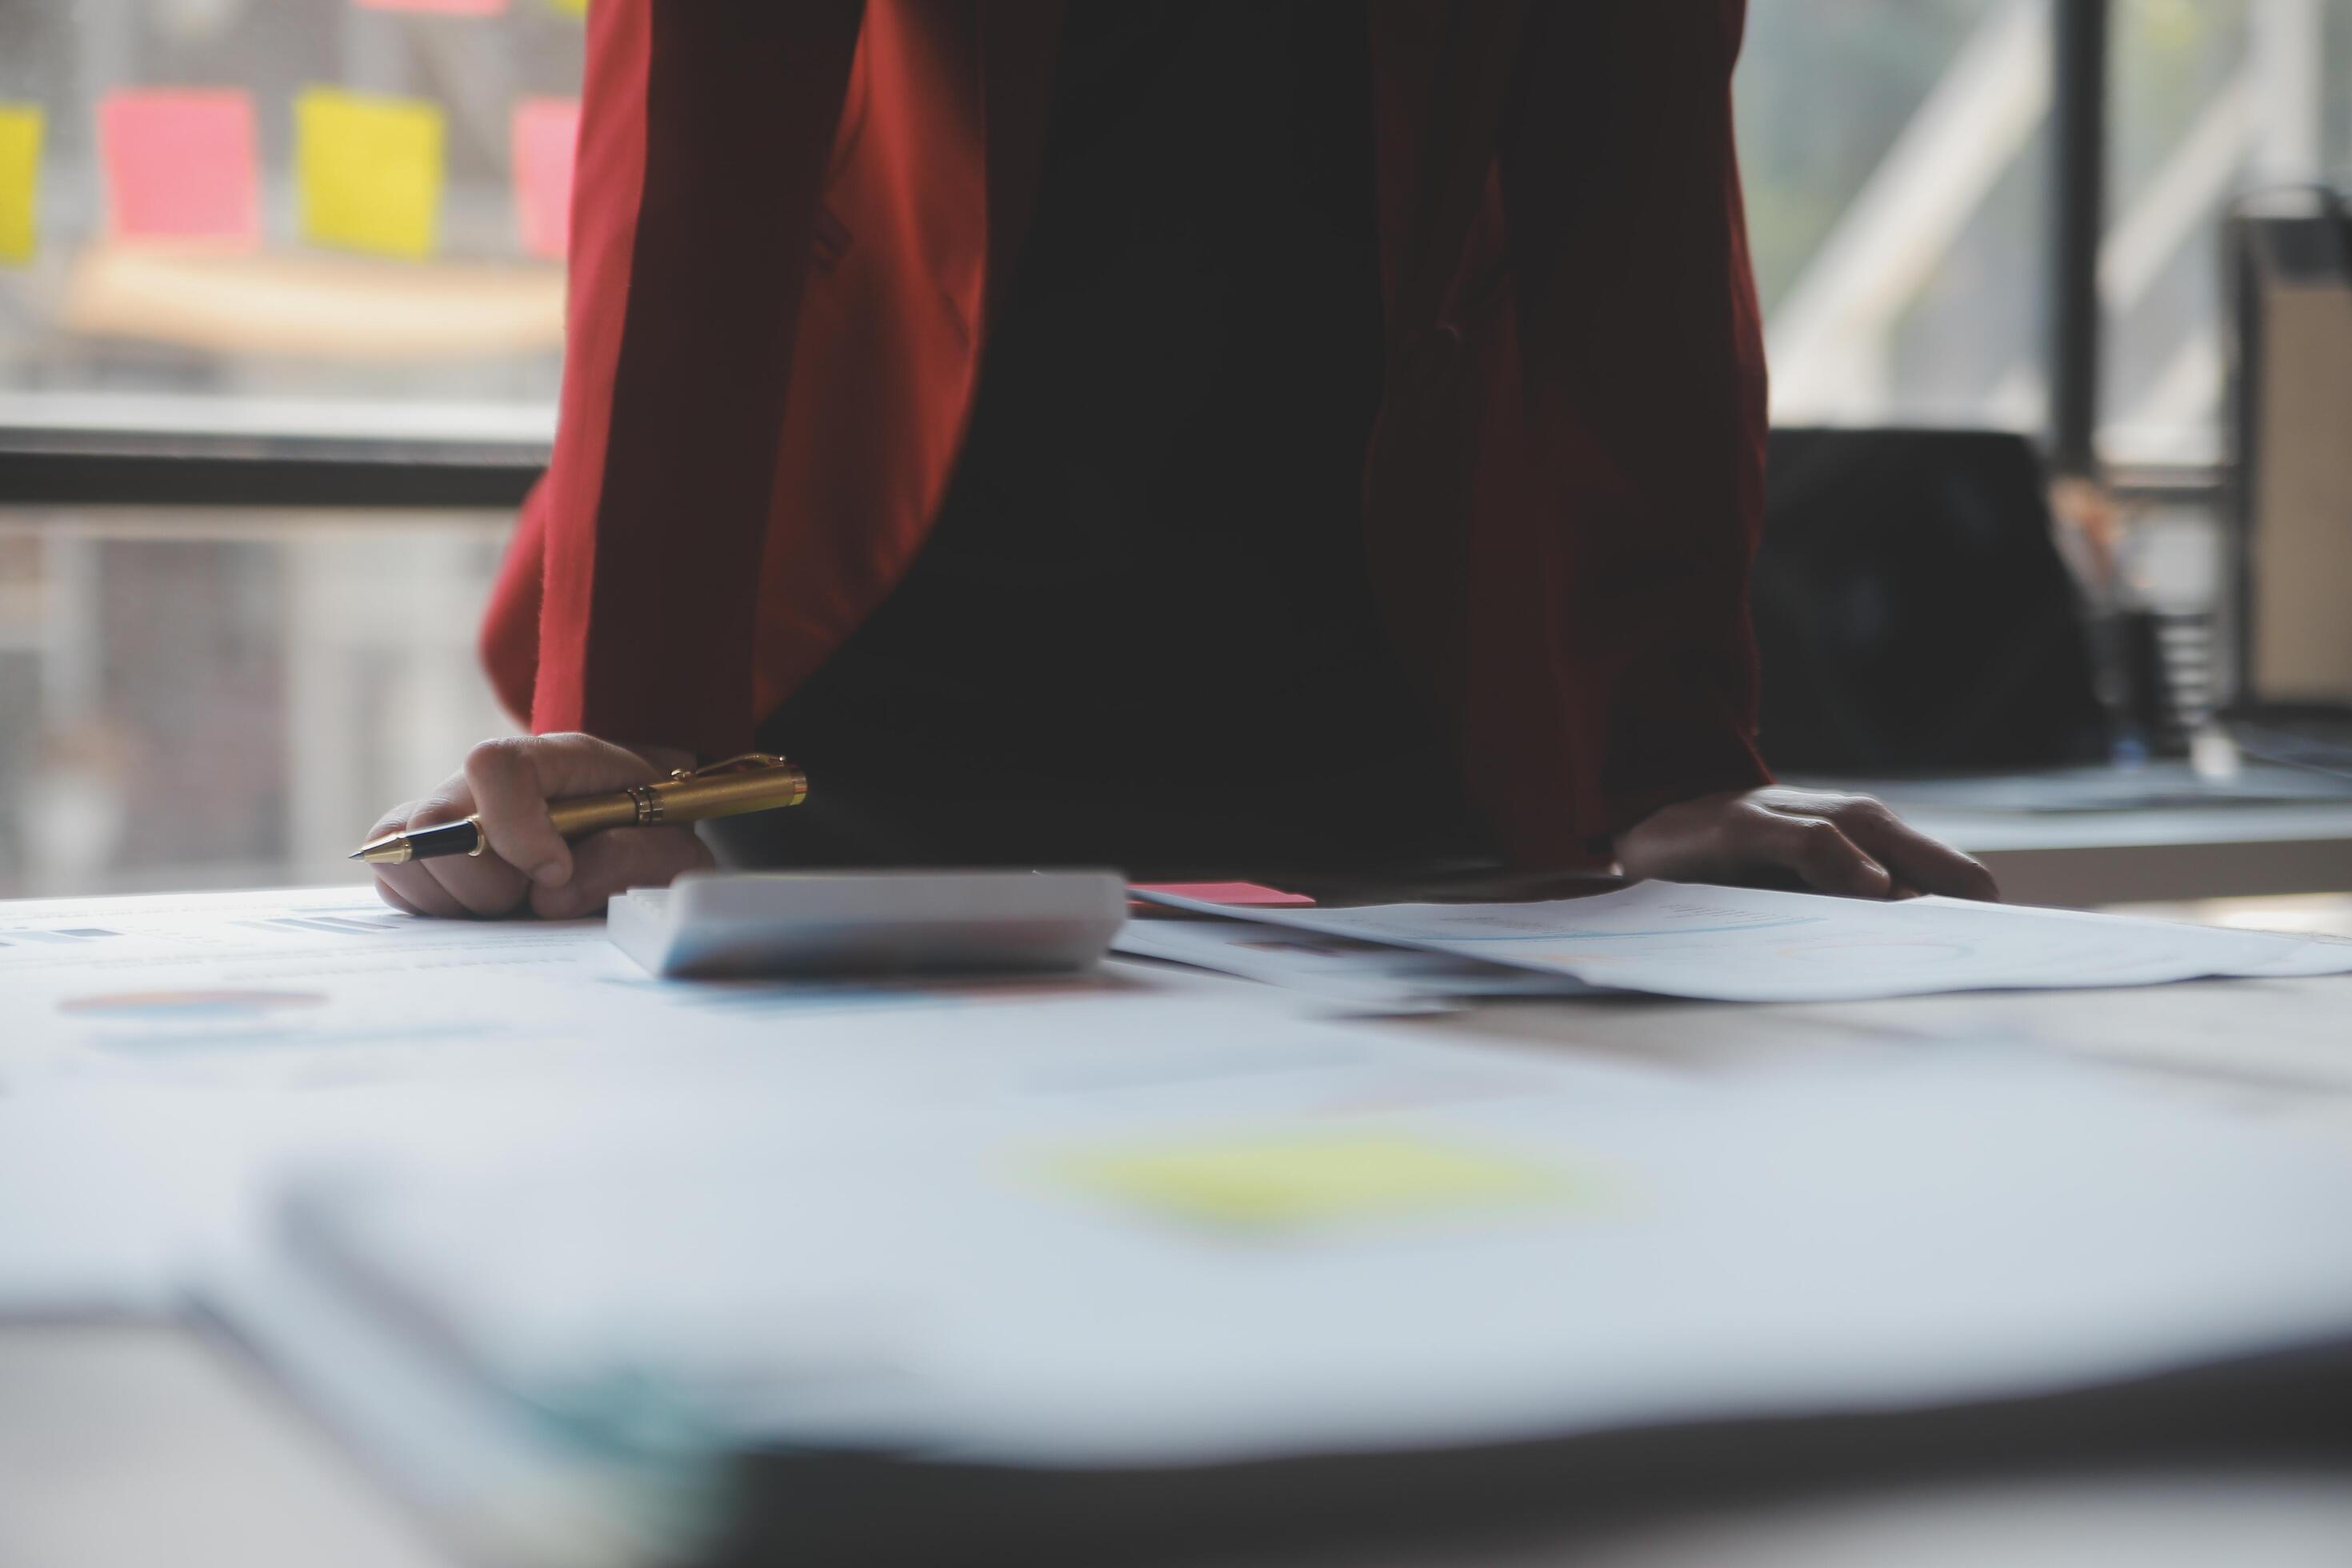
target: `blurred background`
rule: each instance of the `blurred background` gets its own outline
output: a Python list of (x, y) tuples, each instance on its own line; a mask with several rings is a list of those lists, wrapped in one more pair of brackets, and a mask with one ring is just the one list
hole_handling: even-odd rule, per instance
[[(42, 459), (0, 509), (0, 897), (342, 879), (344, 852), (382, 807), (436, 781), (470, 741), (506, 727), (476, 667), (472, 632), (513, 504), (551, 434), (561, 346), (562, 233), (583, 41), (581, 0), (8, 0), (0, 9), (0, 450)], [(1753, 0), (1738, 104), (1780, 425), (1995, 428), (2068, 445), (2052, 388), (2052, 323), (2064, 264), (2049, 191), (2070, 86), (2048, 0)], [(2114, 0), (2104, 38), (2105, 215), (2096, 239), (2095, 420), (2088, 457), (2109, 484), (2094, 525), (2150, 598), (2194, 635), (2221, 603), (2229, 342), (2222, 220), (2246, 193), (2352, 179), (2352, 0)], [(2190, 635), (2174, 650), (2184, 690), (2209, 700), (2210, 636)], [(242, 476), (218, 505), (158, 504), (219, 464)], [(292, 471), (291, 501), (247, 504)]]

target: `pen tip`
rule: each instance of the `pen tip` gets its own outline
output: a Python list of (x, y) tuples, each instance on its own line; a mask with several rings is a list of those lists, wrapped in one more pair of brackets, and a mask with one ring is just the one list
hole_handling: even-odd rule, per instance
[(352, 860), (362, 860), (365, 858), (365, 850), (355, 850), (346, 858)]

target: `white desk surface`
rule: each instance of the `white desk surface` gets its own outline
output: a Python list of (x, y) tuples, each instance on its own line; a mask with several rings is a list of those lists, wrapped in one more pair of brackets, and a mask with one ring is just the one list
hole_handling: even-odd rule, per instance
[[(426, 1531), (368, 1484), (355, 1465), (278, 1389), (205, 1339), (173, 1323), (0, 1321), (0, 1563), (100, 1568), (163, 1563), (256, 1568), (329, 1563), (376, 1568), (455, 1568)], [(1613, 1568), (1852, 1568), (1899, 1562), (1911, 1568), (1999, 1563), (2009, 1568), (2096, 1563), (2302, 1568), (2352, 1562), (2352, 1462), (2305, 1463), (1847, 1489), (1675, 1512), (1430, 1553), (1318, 1558), (1374, 1568), (1454, 1564), (1516, 1568), (1571, 1562)], [(2296, 1121), (2352, 1143), (2352, 980), (2222, 982), (2103, 992), (1969, 994), (1874, 1002), (1750, 1007), (1637, 999), (1500, 1005), (1454, 1016), (1394, 1020), (1390, 1028), (1462, 1034), (1535, 1052), (1638, 1057), (1704, 1072), (1770, 1056), (1897, 1051), (1994, 1032), (2114, 1064), (2188, 1095), (2221, 1098), (2252, 1115)], [(2352, 934), (2352, 895), (2145, 910), (2228, 923)]]

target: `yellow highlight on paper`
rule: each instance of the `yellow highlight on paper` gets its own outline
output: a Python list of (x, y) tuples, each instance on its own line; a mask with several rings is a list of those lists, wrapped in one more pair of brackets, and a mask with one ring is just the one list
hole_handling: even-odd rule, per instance
[(445, 120), (439, 108), (429, 102), (312, 87), (300, 94), (296, 102), (297, 159), (301, 234), (312, 243), (407, 259), (425, 259), (436, 248), (444, 173)]
[(1230, 1229), (1273, 1230), (1329, 1222), (1412, 1216), (1449, 1210), (1520, 1205), (1575, 1195), (1579, 1186), (1547, 1166), (1412, 1135), (1358, 1131), (1308, 1134), (1076, 1155), (1056, 1163), (1053, 1171), (1066, 1182), (1179, 1220)]
[(575, 17), (584, 17), (588, 9), (589, 0), (551, 0), (551, 4), (557, 9)]
[(37, 247), (38, 189), (44, 128), (44, 112), (36, 106), (0, 103), (0, 263), (21, 265), (32, 261)]

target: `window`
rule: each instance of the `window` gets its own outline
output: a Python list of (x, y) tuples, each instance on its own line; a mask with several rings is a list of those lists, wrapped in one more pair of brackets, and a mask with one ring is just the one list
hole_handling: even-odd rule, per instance
[(2045, 195), (2053, 30), (2045, 0), (1755, 0), (1736, 93), (1753, 243), (1766, 310), (1777, 422), (2040, 426), (2046, 401), (2043, 343)]
[(0, 427), (124, 428), (545, 441), (551, 429), (562, 330), (562, 234), (583, 43), (577, 0), (10, 0), (0, 7)]
[[(1737, 89), (1753, 235), (1770, 338), (1775, 418), (1784, 423), (1916, 423), (2042, 427), (2046, 413), (2047, 174), (2052, 99), (2052, 0), (1756, 0)], [(2352, 0), (2112, 0), (2106, 214), (2099, 280), (2105, 315), (2101, 446), (2111, 461), (2175, 467), (2218, 461), (2226, 363), (2218, 226), (2239, 194), (2326, 181), (2352, 184)]]
[(2234, 198), (2244, 193), (2279, 192), (2321, 181), (2352, 185), (2352, 0), (2116, 0), (2113, 16), (2108, 156), (2109, 211), (2099, 267), (2105, 330), (2102, 445), (2111, 460), (2164, 464), (2210, 463), (2221, 458), (2227, 356), (2220, 225)]
[[(315, 449), (402, 458), (428, 443), (436, 465), (497, 467), (499, 493), (551, 436), (561, 349), (562, 239), (583, 44), (580, 0), (6, 0), (0, 4), (0, 426), (12, 445), (90, 447), (97, 465), (153, 448), (278, 458)], [(511, 514), (502, 511), (92, 506), (69, 496), (39, 507), (0, 495), (0, 896), (347, 879), (344, 854), (382, 808), (440, 778), (471, 741), (504, 729), (474, 657), (475, 625)], [(190, 475), (145, 488), (173, 495)]]
[(332, 881), (352, 876), (345, 857), (381, 810), (443, 778), (472, 741), (504, 730), (474, 655), (477, 618), (510, 519), (502, 514), (212, 513), (173, 510), (0, 510), (0, 897)]

